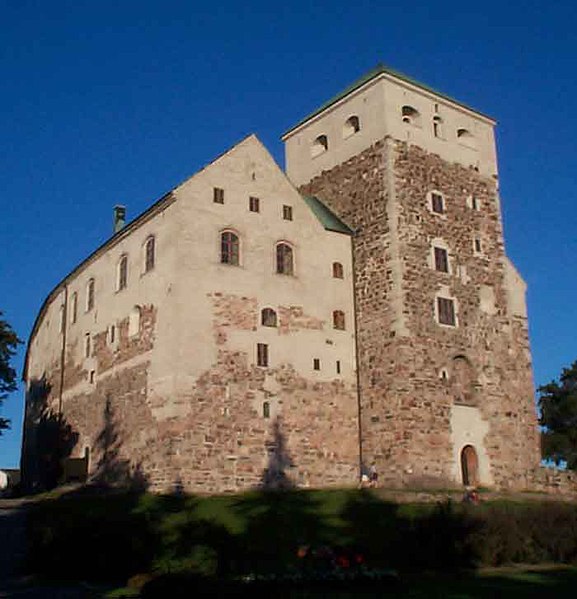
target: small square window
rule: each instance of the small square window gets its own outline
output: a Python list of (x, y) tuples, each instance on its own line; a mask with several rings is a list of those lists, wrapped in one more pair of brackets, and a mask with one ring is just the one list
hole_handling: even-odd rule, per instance
[(442, 195), (437, 193), (431, 193), (431, 205), (432, 211), (439, 214), (443, 214), (445, 212), (444, 207), (444, 200)]
[(319, 369), (320, 371), (320, 359), (316, 358), (314, 358), (313, 361), (313, 369), (318, 371)]
[(258, 343), (257, 346), (257, 365), (260, 366), (264, 366), (264, 367), (268, 366), (268, 344)]
[(446, 249), (437, 247), (434, 247), (434, 256), (435, 270), (442, 272), (449, 273), (448, 264), (448, 253)]
[(438, 316), (438, 320), (440, 324), (452, 326), (456, 325), (454, 302), (454, 300), (447, 298), (439, 297), (437, 298)]
[(214, 189), (213, 187), (213, 202), (215, 203), (224, 204), (224, 189), (215, 187)]
[(260, 212), (260, 203), (259, 198), (250, 196), (252, 197), (249, 197), (249, 210), (252, 212)]
[(286, 220), (292, 221), (293, 217), (292, 206), (284, 205), (283, 206), (283, 219)]

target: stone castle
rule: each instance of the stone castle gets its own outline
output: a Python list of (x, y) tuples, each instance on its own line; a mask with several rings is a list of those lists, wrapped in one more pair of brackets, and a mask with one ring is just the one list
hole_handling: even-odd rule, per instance
[(525, 300), (525, 284), (504, 251), (493, 119), (381, 65), (286, 132), (286, 175), (252, 134), (163, 197), (126, 226), (122, 208), (116, 208), (116, 233), (61, 281), (44, 301), (30, 337), (24, 375), (27, 387), (22, 466), (24, 477), (32, 487), (49, 459), (42, 452), (42, 424), (53, 418), (63, 427), (66, 455), (83, 461), (89, 478), (139, 475), (156, 492), (178, 487), (193, 492), (230, 492), (261, 485), (293, 484), (304, 487), (353, 486), (370, 470), (385, 487), (442, 487), (474, 484), (498, 488), (527, 489), (540, 457)]

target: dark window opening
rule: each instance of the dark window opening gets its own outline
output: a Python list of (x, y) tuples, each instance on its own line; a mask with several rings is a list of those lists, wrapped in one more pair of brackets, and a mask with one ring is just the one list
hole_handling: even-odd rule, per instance
[(90, 279), (87, 286), (87, 292), (86, 311), (91, 311), (94, 307), (94, 297), (95, 283), (94, 279)]
[(275, 327), (277, 326), (277, 314), (272, 308), (266, 308), (261, 311), (261, 322), (262, 326)]
[(283, 219), (286, 220), (292, 221), (293, 217), (292, 206), (287, 205), (283, 205)]
[(270, 418), (270, 403), (268, 402), (263, 402), (262, 410), (263, 416), (263, 418), (267, 418), (266, 419)]
[(475, 251), (479, 254), (482, 250), (481, 240), (477, 238), (474, 241)]
[(268, 344), (258, 343), (257, 346), (257, 365), (260, 366), (264, 366), (264, 367), (268, 366), (268, 358), (269, 360), (268, 351)]
[(431, 193), (432, 211), (440, 214), (444, 213), (444, 203), (443, 196), (437, 193)]
[(260, 212), (260, 203), (259, 198), (250, 196), (252, 197), (249, 197), (249, 210), (252, 212)]
[(439, 323), (452, 326), (455, 326), (456, 322), (455, 317), (454, 301), (451, 299), (439, 297), (437, 299)]
[(344, 278), (343, 266), (342, 264), (338, 262), (334, 262), (332, 267), (333, 269), (333, 278), (337, 278), (342, 279)]
[(215, 187), (214, 189), (213, 187), (213, 202), (215, 203), (224, 204), (224, 189)]
[(446, 249), (437, 247), (434, 247), (434, 254), (435, 270), (442, 272), (449, 272), (448, 263), (448, 253)]
[(237, 235), (229, 231), (221, 233), (221, 264), (239, 265), (239, 239)]
[(319, 369), (320, 371), (320, 359), (316, 358), (314, 358), (313, 361), (313, 369), (318, 371)]
[(145, 267), (144, 269), (145, 273), (150, 271), (154, 268), (155, 262), (155, 238), (150, 236), (146, 242), (145, 249)]
[(333, 327), (334, 329), (343, 330), (345, 329), (345, 315), (343, 311), (337, 310), (333, 312)]
[(341, 364), (340, 360), (337, 360), (336, 363), (336, 373), (339, 374), (341, 373)]
[(279, 274), (289, 275), (293, 275), (294, 270), (293, 265), (293, 250), (288, 244), (284, 243), (279, 243), (276, 247), (276, 272)]

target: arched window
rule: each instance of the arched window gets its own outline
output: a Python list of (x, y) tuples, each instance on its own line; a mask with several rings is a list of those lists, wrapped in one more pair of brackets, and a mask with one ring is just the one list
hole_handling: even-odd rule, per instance
[(117, 291), (119, 291), (126, 288), (127, 284), (128, 268), (128, 259), (126, 255), (122, 255), (120, 259), (117, 266)]
[(59, 331), (60, 333), (64, 332), (65, 324), (65, 306), (61, 305), (59, 309)]
[(335, 310), (334, 312), (333, 310), (333, 328), (339, 330), (344, 330), (345, 328), (345, 315), (343, 311), (339, 310)]
[(277, 244), (276, 249), (276, 271), (278, 274), (293, 275), (294, 271), (293, 260), (293, 251), (290, 245), (282, 242)]
[(360, 126), (359, 117), (355, 115), (353, 115), (346, 120), (343, 126), (342, 134), (344, 139), (348, 138), (356, 133), (360, 130)]
[(420, 125), (420, 118), (421, 116), (418, 110), (413, 107), (409, 105), (404, 105), (401, 109), (401, 114), (403, 122), (410, 124), (416, 125)]
[(333, 262), (332, 269), (332, 274), (333, 278), (337, 278), (342, 279), (344, 278), (343, 265), (339, 262)]
[(74, 292), (71, 297), (70, 306), (70, 321), (72, 325), (76, 322), (77, 318), (78, 295), (77, 293), (78, 292)]
[(433, 131), (434, 137), (438, 138), (442, 137), (442, 122), (443, 122), (440, 116), (436, 115), (433, 118)]
[(261, 312), (261, 322), (262, 326), (275, 327), (277, 326), (277, 314), (273, 309), (269, 308), (264, 308)]
[(457, 131), (457, 138), (459, 142), (463, 144), (472, 148), (475, 148), (476, 142), (475, 138), (469, 130), (465, 128), (458, 128)]
[(239, 248), (239, 237), (234, 233), (230, 231), (221, 232), (221, 263), (232, 265), (239, 265), (239, 257), (240, 253)]
[(90, 311), (94, 308), (95, 294), (95, 281), (92, 277), (87, 283), (86, 292), (86, 312)]
[(328, 139), (326, 135), (319, 135), (312, 144), (311, 149), (311, 157), (315, 157), (327, 151), (328, 149)]
[(154, 236), (149, 236), (145, 243), (145, 249), (144, 272), (146, 273), (150, 271), (154, 268), (155, 264), (155, 240)]

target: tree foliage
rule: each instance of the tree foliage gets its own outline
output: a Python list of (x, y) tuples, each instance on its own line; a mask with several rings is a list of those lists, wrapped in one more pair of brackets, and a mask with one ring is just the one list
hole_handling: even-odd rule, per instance
[(558, 465), (563, 461), (567, 462), (567, 468), (577, 471), (577, 360), (568, 368), (564, 368), (558, 381), (553, 381), (539, 388), (540, 423), (544, 428), (542, 435), (542, 447), (543, 457), (551, 460)]
[[(16, 371), (11, 365), (11, 359), (15, 354), (17, 345), (21, 342), (7, 321), (2, 318), (3, 314), (0, 310), (0, 406), (7, 396), (7, 395), (15, 390), (17, 386), (16, 379)], [(2, 430), (8, 428), (10, 423), (9, 420), (0, 417), (0, 435)]]

